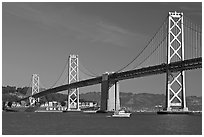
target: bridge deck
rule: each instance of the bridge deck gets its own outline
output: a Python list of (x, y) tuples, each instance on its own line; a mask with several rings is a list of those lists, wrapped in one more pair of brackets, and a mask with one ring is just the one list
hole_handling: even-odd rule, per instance
[[(160, 74), (168, 72), (166, 71), (175, 72), (185, 70), (189, 70), (193, 69), (202, 68), (202, 59), (201, 57), (199, 58), (192, 59), (176, 62), (175, 62), (168, 64), (164, 64), (153, 66), (137, 69), (124, 72), (110, 74), (108, 78), (112, 81), (118, 81), (135, 78), (139, 77), (143, 77), (153, 75)], [(102, 82), (102, 76), (100, 76), (98, 77), (81, 81), (69, 84), (64, 85), (50, 89), (43, 91), (32, 96), (32, 97), (36, 98), (47, 95), (48, 94), (55, 93), (69, 89), (74, 88), (83, 87), (98, 84)], [(27, 99), (30, 97), (25, 97), (27, 98), (20, 99), (23, 100)]]

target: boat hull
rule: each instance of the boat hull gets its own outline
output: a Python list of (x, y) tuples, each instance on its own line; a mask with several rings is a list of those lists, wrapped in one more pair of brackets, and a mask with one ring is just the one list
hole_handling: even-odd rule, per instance
[(88, 111), (83, 111), (83, 113), (96, 113), (98, 111), (92, 110), (94, 111), (90, 110)]
[(123, 111), (118, 111), (120, 112), (116, 112), (111, 116), (114, 117), (130, 117), (131, 113), (126, 113)]
[(114, 117), (130, 117), (130, 114), (121, 114), (123, 115), (119, 114), (115, 114), (111, 116)]

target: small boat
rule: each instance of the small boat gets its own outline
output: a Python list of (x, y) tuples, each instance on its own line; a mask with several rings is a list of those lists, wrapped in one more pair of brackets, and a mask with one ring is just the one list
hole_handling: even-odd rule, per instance
[(83, 113), (96, 113), (98, 111), (96, 110), (87, 110), (83, 111)]
[(113, 115), (111, 116), (114, 117), (130, 117), (131, 113), (127, 113), (123, 110), (119, 110), (121, 111), (115, 111)]

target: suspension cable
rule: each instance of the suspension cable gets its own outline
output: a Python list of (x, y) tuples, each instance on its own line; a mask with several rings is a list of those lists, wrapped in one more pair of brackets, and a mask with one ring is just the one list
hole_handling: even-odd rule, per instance
[(31, 95), (32, 93), (32, 84), (31, 86), (32, 80), (32, 76), (29, 84), (28, 87), (28, 88), (26, 92), (26, 96), (30, 96), (28, 94), (28, 90), (31, 89)]
[(64, 80), (63, 79), (63, 83), (64, 85), (65, 81), (68, 77), (68, 76), (67, 74)]
[(79, 66), (79, 70), (84, 74), (91, 77), (98, 77), (96, 75), (92, 75), (87, 73), (81, 69), (80, 68)]
[[(100, 75), (96, 75), (98, 74), (91, 72), (93, 71), (89, 71), (91, 70), (86, 67), (79, 61), (79, 65), (83, 65), (81, 66), (86, 69), (90, 74), (88, 74), (83, 71), (83, 73), (87, 75), (92, 77), (96, 77)], [(80, 68), (80, 67), (78, 68), (82, 71)]]
[(55, 86), (62, 76), (62, 75), (64, 72), (68, 63), (66, 60), (66, 64), (65, 64), (61, 73), (56, 81), (49, 89), (53, 88)]
[(167, 37), (167, 36), (163, 38), (163, 39), (153, 51), (141, 62), (136, 66), (135, 65), (133, 69), (137, 68), (139, 66), (143, 63), (156, 51), (162, 44)]
[(192, 21), (189, 17), (185, 16), (183, 17), (187, 18), (183, 21), (187, 21), (186, 22), (188, 21), (191, 25), (192, 23), (192, 25), (188, 26), (188, 24), (186, 23), (183, 23), (183, 24), (185, 27), (190, 29), (198, 33), (202, 34), (202, 28), (201, 31), (198, 30), (192, 27), (193, 23), (194, 24), (195, 25), (199, 27), (200, 29), (200, 25), (194, 23)]
[(126, 65), (124, 66), (120, 69), (115, 72), (116, 73), (117, 73), (123, 70), (136, 60), (145, 50), (153, 40), (156, 36), (157, 34), (165, 23), (168, 18), (168, 15), (164, 20), (162, 24), (153, 36), (149, 41), (147, 44), (137, 56), (131, 61)]

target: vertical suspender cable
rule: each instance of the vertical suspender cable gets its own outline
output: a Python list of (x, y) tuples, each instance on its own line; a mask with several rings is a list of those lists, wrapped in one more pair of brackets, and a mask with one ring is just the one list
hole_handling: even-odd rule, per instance
[[(200, 44), (200, 58), (202, 55), (202, 35), (201, 34), (203, 33), (198, 34), (200, 35), (200, 40), (199, 38)], [(200, 26), (199, 30), (202, 30)]]
[[(194, 56), (193, 52), (194, 54), (193, 43), (193, 35), (190, 30), (191, 42), (191, 46), (190, 44), (191, 48), (191, 58), (195, 57)], [(192, 29), (192, 22), (190, 22), (190, 26)]]
[[(195, 32), (195, 57), (197, 57), (197, 32)], [(194, 26), (196, 30), (196, 25), (194, 25)]]

